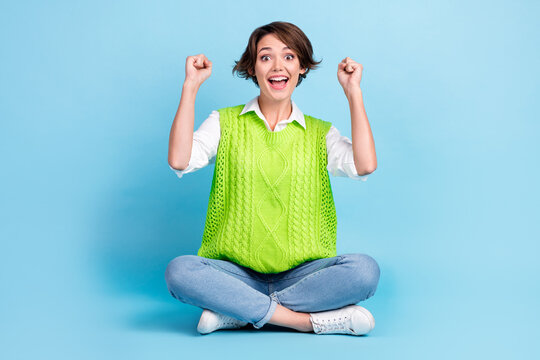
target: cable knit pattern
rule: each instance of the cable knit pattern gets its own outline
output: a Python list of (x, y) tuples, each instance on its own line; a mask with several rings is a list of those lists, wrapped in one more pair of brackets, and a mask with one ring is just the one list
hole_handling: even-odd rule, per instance
[(203, 238), (198, 255), (209, 258), (229, 260), (263, 273), (276, 273), (288, 270), (306, 261), (336, 256), (336, 240), (337, 218), (327, 168), (326, 135), (330, 129), (331, 123), (305, 115), (306, 129), (294, 121), (278, 132), (269, 131), (262, 120), (252, 111), (239, 115), (244, 105), (219, 109), (221, 136), (217, 154)]

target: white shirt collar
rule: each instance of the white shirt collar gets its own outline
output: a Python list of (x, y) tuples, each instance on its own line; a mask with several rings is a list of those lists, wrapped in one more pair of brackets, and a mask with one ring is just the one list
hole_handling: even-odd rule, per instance
[[(291, 122), (295, 120), (305, 129), (306, 127), (305, 122), (304, 115), (292, 99), (291, 98), (292, 107), (292, 111), (290, 117), (286, 121), (287, 123)], [(241, 115), (250, 111), (254, 111), (258, 116), (266, 122), (267, 121), (261, 111), (258, 102), (258, 95), (256, 97), (249, 101), (244, 107), (240, 115)]]

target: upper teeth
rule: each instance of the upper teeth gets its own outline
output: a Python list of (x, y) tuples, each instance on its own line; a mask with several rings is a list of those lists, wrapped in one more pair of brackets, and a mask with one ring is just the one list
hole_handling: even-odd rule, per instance
[(269, 79), (275, 81), (287, 80), (287, 77), (274, 77), (272, 78)]

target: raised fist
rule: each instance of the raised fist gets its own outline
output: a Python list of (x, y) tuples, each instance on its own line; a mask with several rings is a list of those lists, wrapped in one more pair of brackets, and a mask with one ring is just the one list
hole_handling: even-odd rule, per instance
[(200, 55), (188, 56), (186, 60), (186, 76), (185, 81), (193, 83), (199, 86), (211, 75), (212, 67), (212, 62), (203, 54), (198, 54)]

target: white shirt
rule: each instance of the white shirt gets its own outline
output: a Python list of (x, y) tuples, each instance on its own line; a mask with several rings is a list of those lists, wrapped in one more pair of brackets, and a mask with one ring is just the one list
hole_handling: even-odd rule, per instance
[[(220, 131), (219, 112), (214, 110), (193, 134), (192, 152), (188, 166), (183, 170), (177, 170), (168, 165), (177, 175), (180, 178), (186, 173), (195, 171), (215, 162), (215, 159), (220, 139)], [(345, 136), (341, 136), (338, 130), (332, 125), (326, 137), (328, 161), (327, 170), (334, 176), (348, 177), (353, 179), (365, 181), (367, 180), (368, 175), (358, 175), (355, 167), (351, 140)], [(280, 131), (293, 121), (297, 121), (302, 127), (306, 128), (304, 116), (292, 99), (292, 113), (288, 119), (279, 121), (276, 125), (274, 131)], [(264, 122), (268, 130), (272, 131), (260, 109), (258, 102), (258, 95), (245, 105), (240, 115), (253, 110)]]

